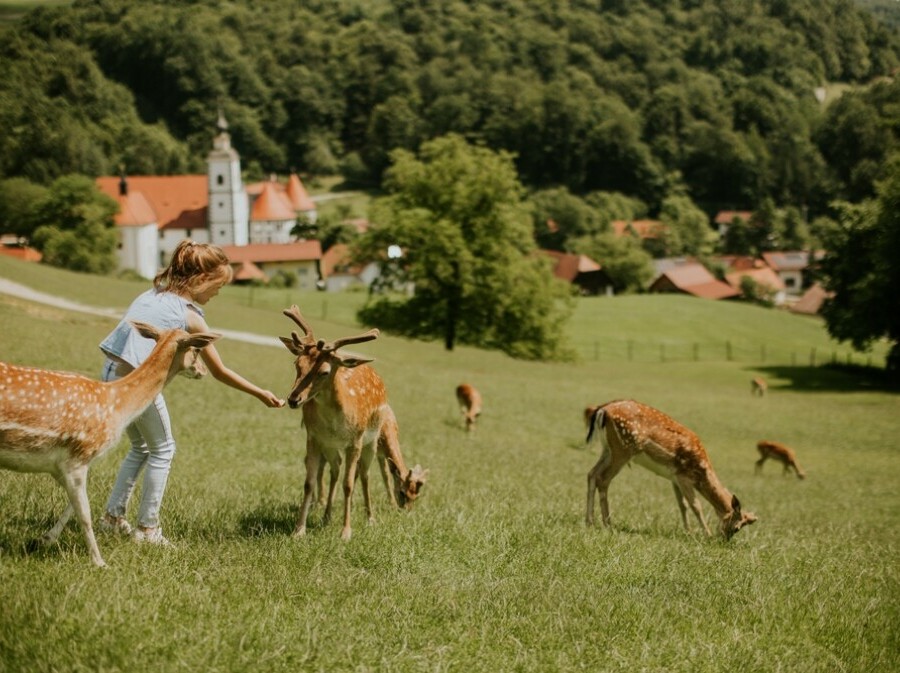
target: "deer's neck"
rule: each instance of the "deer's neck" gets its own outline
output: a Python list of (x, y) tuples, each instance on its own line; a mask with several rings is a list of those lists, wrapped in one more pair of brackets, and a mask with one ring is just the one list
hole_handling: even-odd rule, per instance
[(115, 381), (110, 384), (116, 410), (126, 425), (144, 410), (162, 390), (172, 375), (171, 369), (176, 343), (171, 339), (166, 339), (157, 343), (150, 355), (140, 366), (124, 377)]
[(716, 512), (720, 517), (730, 513), (732, 510), (731, 504), (733, 496), (729, 490), (722, 485), (717, 476), (713, 471), (711, 467), (708, 467), (705, 477), (696, 486), (700, 492), (712, 506)]

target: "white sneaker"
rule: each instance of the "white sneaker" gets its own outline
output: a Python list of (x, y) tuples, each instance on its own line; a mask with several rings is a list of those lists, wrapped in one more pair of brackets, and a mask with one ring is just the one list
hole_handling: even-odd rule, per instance
[(106, 511), (99, 521), (99, 527), (101, 531), (108, 533), (112, 533), (124, 536), (132, 535), (132, 527), (124, 517), (120, 516), (115, 516)]
[(138, 526), (133, 533), (133, 540), (137, 543), (147, 543), (164, 547), (175, 547), (168, 539), (163, 536), (160, 526), (149, 528)]

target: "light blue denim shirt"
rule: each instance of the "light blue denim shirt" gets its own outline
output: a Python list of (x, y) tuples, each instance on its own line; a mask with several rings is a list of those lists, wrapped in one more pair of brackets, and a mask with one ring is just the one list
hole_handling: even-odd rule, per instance
[(176, 294), (151, 288), (134, 300), (121, 321), (116, 327), (101, 343), (99, 347), (110, 358), (123, 361), (135, 368), (139, 366), (151, 353), (156, 343), (153, 339), (145, 338), (136, 331), (129, 321), (134, 320), (148, 323), (162, 329), (171, 329), (178, 328), (187, 330), (186, 310), (193, 310), (203, 317), (203, 312), (201, 308)]

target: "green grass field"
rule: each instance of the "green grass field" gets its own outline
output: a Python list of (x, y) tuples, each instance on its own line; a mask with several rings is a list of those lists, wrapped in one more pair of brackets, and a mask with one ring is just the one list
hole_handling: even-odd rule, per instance
[[(306, 539), (290, 539), (302, 492), (304, 435), (297, 410), (274, 410), (213, 381), (176, 380), (166, 391), (179, 445), (163, 511), (164, 528), (176, 549), (145, 548), (103, 534), (97, 537), (109, 569), (93, 569), (79, 530), (71, 524), (57, 545), (27, 553), (28, 542), (49, 527), (64, 505), (64, 493), (48, 476), (0, 472), (0, 671), (692, 671), (900, 671), (900, 651), (898, 394), (860, 370), (720, 358), (665, 360), (634, 357), (604, 346), (612, 338), (638, 343), (652, 334), (692, 344), (754, 332), (747, 355), (781, 343), (801, 353), (833, 347), (819, 322), (779, 312), (675, 297), (638, 297), (582, 301), (568, 331), (588, 352), (575, 364), (528, 363), (467, 347), (448, 353), (440, 345), (385, 336), (358, 348), (375, 357), (400, 423), (404, 455), (430, 469), (430, 481), (413, 512), (392, 512), (376, 474), (376, 525), (367, 528), (358, 498), (352, 540), (342, 544), (336, 522), (323, 527), (316, 509)], [(597, 447), (584, 448), (583, 406), (631, 396), (667, 412), (699, 433), (724, 484), (760, 519), (728, 543), (683, 532), (669, 484), (641, 469), (624, 470), (610, 488), (613, 530), (584, 528), (585, 475), (597, 459)], [(115, 323), (109, 318), (69, 312), (0, 295), (0, 360), (98, 375), (101, 360), (96, 345)], [(279, 310), (296, 301), (326, 339), (352, 332), (357, 295), (315, 295), (228, 288), (206, 311), (212, 326), (283, 335), (293, 326)], [(100, 279), (1, 260), (0, 276), (101, 306), (124, 307), (143, 284)], [(287, 394), (293, 376), (288, 350), (225, 339), (218, 346), (227, 364), (262, 385)], [(765, 436), (794, 446), (809, 478), (800, 482), (771, 464), (754, 476), (755, 442)], [(452, 388), (465, 379), (482, 389), (486, 408), (474, 437), (463, 434)], [(88, 491), (96, 520), (125, 450), (124, 441), (93, 465)], [(751, 398), (748, 380), (761, 372), (771, 383), (768, 397)]]

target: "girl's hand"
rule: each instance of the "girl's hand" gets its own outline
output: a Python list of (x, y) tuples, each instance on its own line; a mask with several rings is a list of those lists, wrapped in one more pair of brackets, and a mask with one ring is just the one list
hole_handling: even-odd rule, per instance
[(261, 399), (266, 406), (273, 408), (280, 408), (285, 405), (285, 401), (270, 391), (263, 389)]

